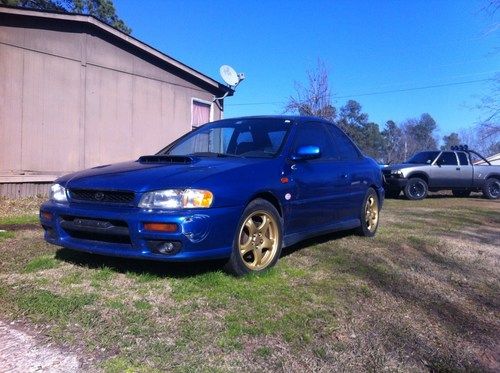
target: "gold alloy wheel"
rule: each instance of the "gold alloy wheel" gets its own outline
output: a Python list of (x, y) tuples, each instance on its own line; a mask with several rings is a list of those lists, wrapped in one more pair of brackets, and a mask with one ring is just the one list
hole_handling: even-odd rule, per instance
[(367, 229), (371, 232), (373, 232), (376, 230), (378, 221), (379, 213), (378, 208), (378, 204), (375, 197), (371, 194), (367, 200), (365, 210), (365, 217), (366, 225)]
[(252, 270), (261, 270), (267, 267), (274, 259), (278, 249), (279, 238), (279, 232), (277, 223), (273, 217), (267, 211), (256, 211), (250, 215), (240, 229), (238, 243), (238, 248), (242, 259), (246, 267)]

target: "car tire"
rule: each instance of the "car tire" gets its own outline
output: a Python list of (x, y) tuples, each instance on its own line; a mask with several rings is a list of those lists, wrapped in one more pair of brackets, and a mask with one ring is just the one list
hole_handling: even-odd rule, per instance
[(404, 188), (404, 194), (407, 199), (412, 200), (421, 200), (425, 198), (428, 193), (428, 186), (426, 182), (420, 178), (416, 177), (408, 180), (407, 184)]
[(373, 237), (376, 233), (378, 227), (379, 221), (379, 216), (380, 210), (379, 199), (377, 194), (373, 188), (368, 188), (363, 203), (361, 207), (360, 216), (361, 225), (358, 227), (357, 231), (358, 235), (368, 237)]
[(225, 271), (236, 276), (242, 276), (251, 273), (260, 273), (274, 266), (280, 257), (283, 239), (282, 230), (282, 223), (279, 214), (274, 206), (264, 199), (255, 199), (247, 205), (238, 223), (233, 243), (231, 255), (224, 267)]
[(483, 196), (488, 199), (498, 199), (500, 196), (500, 180), (492, 177), (492, 178), (487, 179), (484, 184), (482, 190)]
[(401, 189), (389, 189), (385, 191), (385, 197), (388, 198), (394, 198), (392, 199), (398, 198), (401, 192)]
[(471, 191), (469, 190), (456, 189), (452, 189), (452, 192), (453, 196), (460, 198), (470, 197)]

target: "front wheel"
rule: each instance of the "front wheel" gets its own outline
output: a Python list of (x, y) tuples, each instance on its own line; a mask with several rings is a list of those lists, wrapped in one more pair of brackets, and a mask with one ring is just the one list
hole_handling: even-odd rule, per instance
[(232, 252), (230, 257), (224, 268), (228, 272), (237, 276), (241, 276), (250, 273), (256, 273), (261, 272), (275, 265), (280, 256), (282, 245), (282, 227), (279, 215), (275, 207), (267, 201), (262, 199), (257, 199), (249, 203), (245, 209), (240, 219), (235, 235)]
[(374, 189), (370, 188), (367, 191), (361, 210), (360, 218), (361, 224), (357, 231), (358, 235), (369, 237), (373, 237), (377, 231), (379, 220), (379, 211), (380, 213), (379, 200), (377, 194)]
[(408, 200), (419, 200), (424, 199), (427, 195), (428, 191), (428, 187), (427, 183), (423, 179), (415, 177), (408, 180), (408, 181), (404, 189), (404, 194)]
[(498, 199), (500, 196), (500, 180), (495, 178), (489, 178), (484, 183), (482, 191), (485, 198), (492, 199)]

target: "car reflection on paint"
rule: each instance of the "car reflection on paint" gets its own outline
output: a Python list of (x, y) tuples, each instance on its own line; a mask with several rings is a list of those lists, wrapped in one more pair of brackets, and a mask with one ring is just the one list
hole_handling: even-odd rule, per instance
[(377, 229), (384, 195), (380, 168), (371, 158), (365, 157), (345, 134), (334, 125), (319, 118), (278, 116), (274, 117), (250, 117), (222, 120), (206, 124), (187, 134), (153, 156), (143, 156), (135, 161), (97, 167), (60, 177), (50, 188), (50, 200), (41, 206), (40, 219), (48, 242), (70, 249), (111, 256), (168, 261), (187, 261), (217, 259), (226, 259), (225, 269), (236, 275), (262, 271), (275, 265), (282, 249), (309, 237), (339, 230), (352, 229), (365, 236), (373, 236)]

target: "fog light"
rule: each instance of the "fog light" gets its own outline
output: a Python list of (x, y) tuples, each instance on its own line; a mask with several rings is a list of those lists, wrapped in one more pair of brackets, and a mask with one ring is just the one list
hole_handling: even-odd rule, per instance
[(151, 251), (158, 254), (171, 255), (173, 255), (177, 253), (181, 250), (181, 243), (177, 241), (147, 241), (147, 244)]
[(44, 220), (51, 221), (53, 217), (53, 214), (49, 212), (43, 211), (41, 211), (40, 214), (42, 219)]
[(143, 223), (144, 230), (150, 231), (165, 232), (176, 232), (178, 228), (177, 224), (171, 223)]

